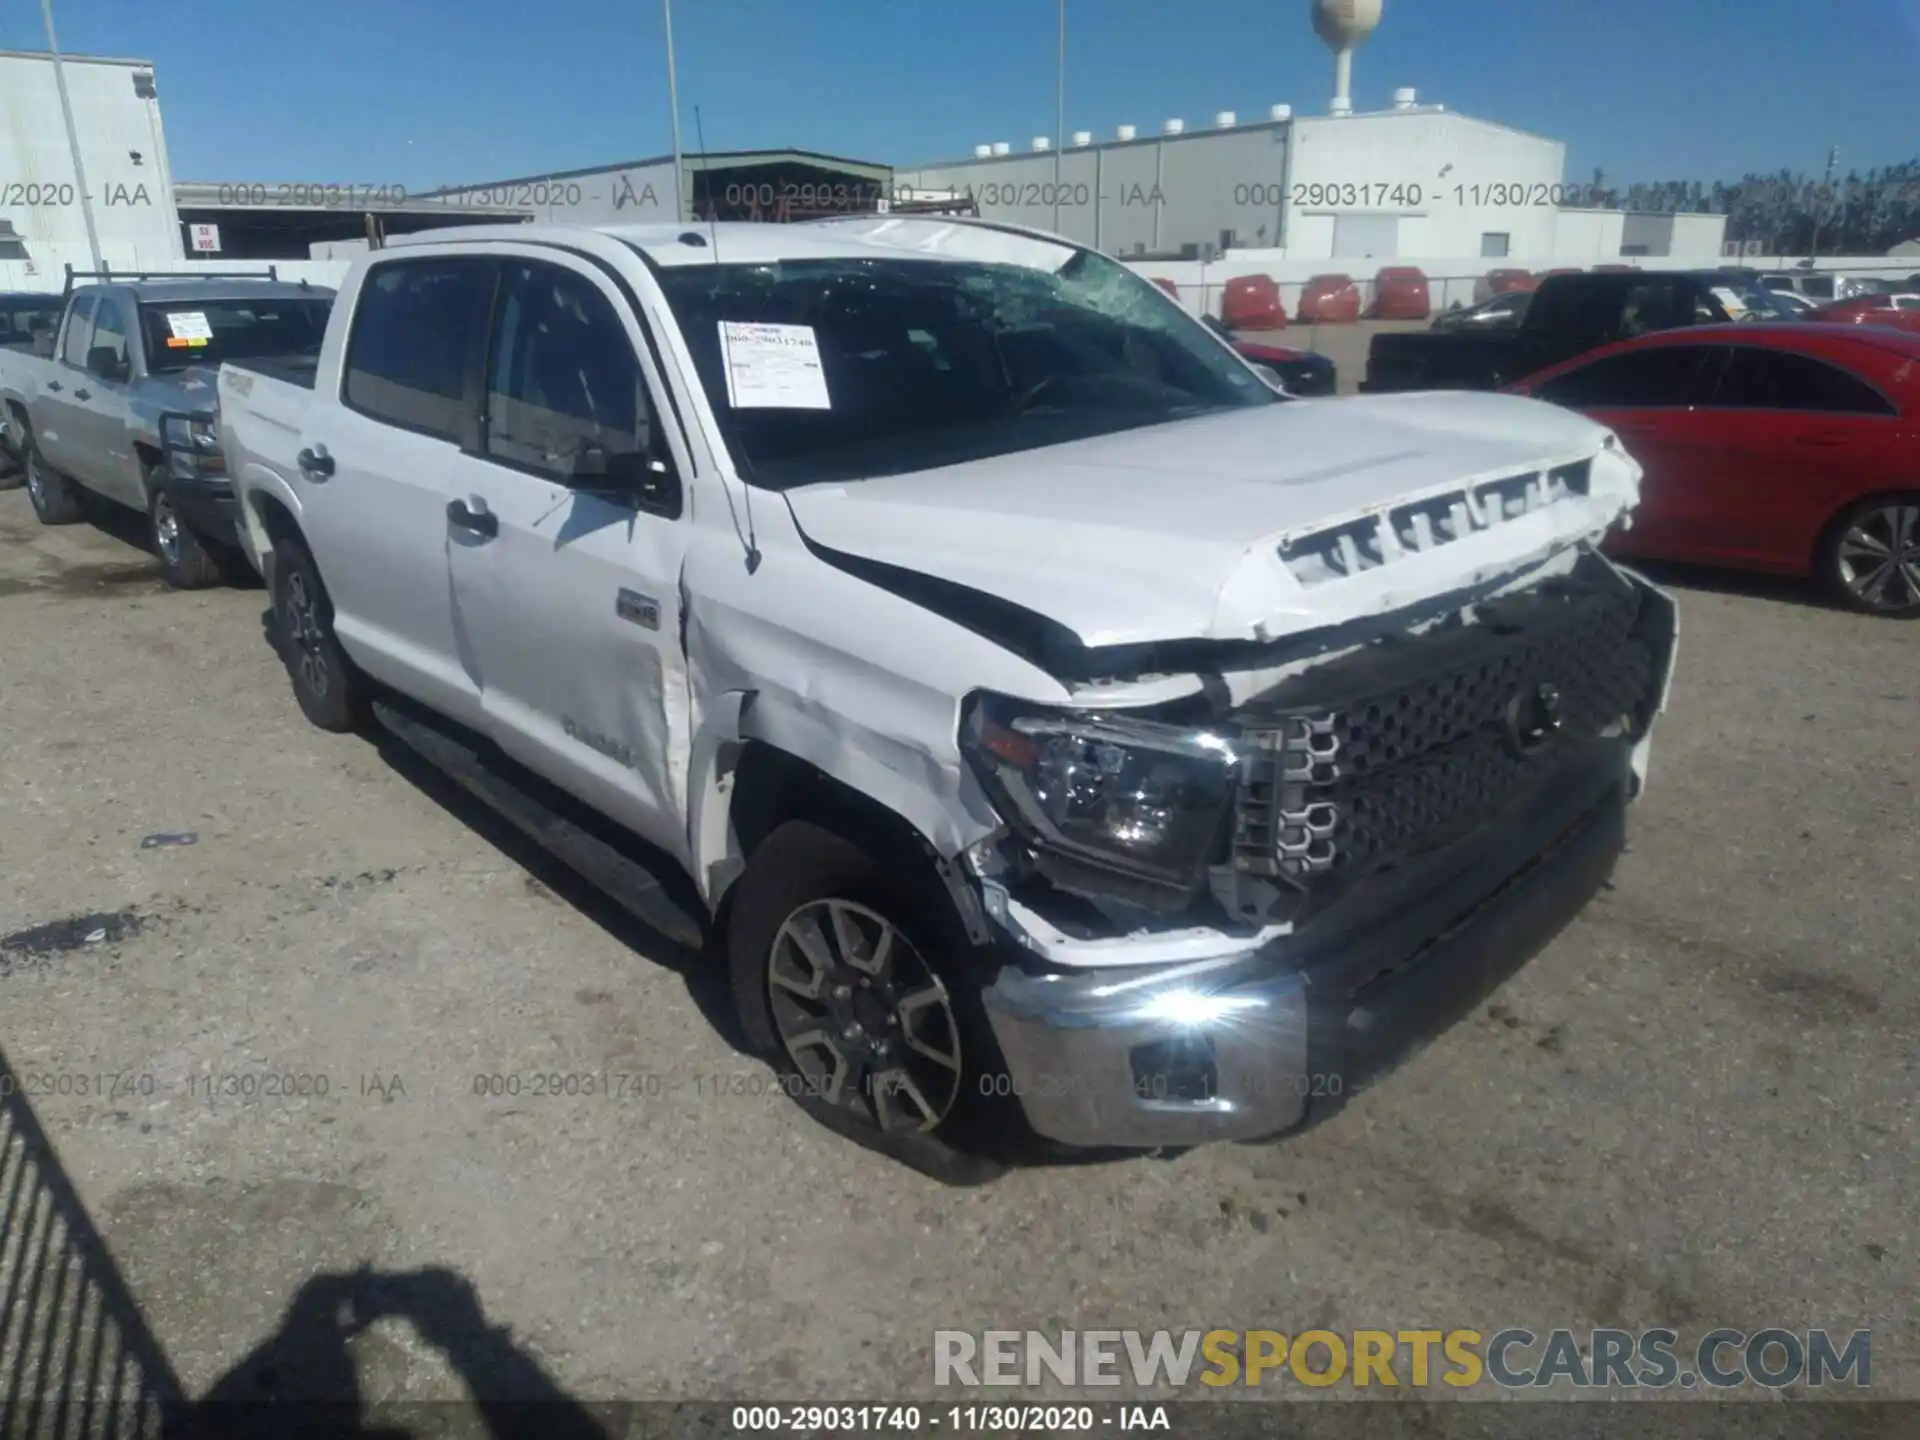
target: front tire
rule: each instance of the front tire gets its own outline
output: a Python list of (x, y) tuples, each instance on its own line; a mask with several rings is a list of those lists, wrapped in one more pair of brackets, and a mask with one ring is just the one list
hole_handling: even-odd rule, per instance
[(312, 724), (331, 732), (348, 732), (359, 728), (368, 714), (368, 687), (340, 645), (333, 628), (333, 607), (309, 551), (300, 541), (285, 536), (275, 542), (273, 572), (274, 620), (275, 640), (302, 711)]
[(47, 465), (39, 450), (36, 440), (30, 435), (26, 439), (26, 484), (36, 516), (43, 525), (56, 526), (77, 523), (83, 519), (85, 512), (79, 489), (67, 478)]
[(972, 977), (962, 962), (967, 941), (951, 909), (903, 879), (900, 865), (883, 866), (861, 847), (814, 823), (790, 820), (759, 845), (731, 895), (726, 947), (735, 1002), (748, 1042), (775, 1067), (787, 1092), (821, 1125), (949, 1185), (974, 1185), (997, 1179), (1007, 1167), (987, 1152), (1017, 1133), (1018, 1120), (984, 1093), (983, 1077), (996, 1073), (996, 1053)]
[(1820, 577), (1832, 595), (1853, 609), (1880, 616), (1909, 619), (1920, 618), (1920, 493), (1874, 496), (1851, 507), (1836, 520), (1824, 537), (1819, 558)]
[(164, 581), (171, 587), (186, 590), (209, 588), (223, 582), (227, 576), (225, 567), (206, 541), (183, 520), (168, 486), (151, 472), (148, 479), (150, 536), (155, 552), (162, 561)]

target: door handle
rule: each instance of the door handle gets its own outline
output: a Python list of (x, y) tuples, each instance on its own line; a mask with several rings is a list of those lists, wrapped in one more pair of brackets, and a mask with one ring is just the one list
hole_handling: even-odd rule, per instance
[(84, 387), (75, 391), (75, 397), (82, 400), (89, 400), (91, 397), (91, 392)]
[(58, 380), (48, 381), (45, 388), (50, 391), (59, 392), (64, 388)]
[(465, 500), (455, 499), (447, 504), (447, 516), (451, 525), (489, 539), (497, 536), (499, 525), (497, 516), (486, 508), (471, 509)]
[(335, 462), (323, 444), (299, 450), (296, 460), (303, 476), (310, 481), (320, 484), (335, 474)]

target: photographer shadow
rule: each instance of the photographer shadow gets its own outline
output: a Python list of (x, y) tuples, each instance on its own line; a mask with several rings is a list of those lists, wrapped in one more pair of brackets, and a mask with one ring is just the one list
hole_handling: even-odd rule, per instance
[[(276, 1332), (228, 1370), (168, 1431), (166, 1440), (212, 1440), (216, 1437), (283, 1437), (287, 1440), (351, 1437), (355, 1440), (421, 1440), (440, 1435), (483, 1436), (490, 1440), (607, 1440), (625, 1433), (623, 1404), (590, 1406), (567, 1395), (535, 1358), (515, 1344), (506, 1328), (489, 1323), (472, 1284), (451, 1270), (438, 1267), (402, 1273), (362, 1270), (314, 1275), (295, 1293)], [(457, 1372), (471, 1398), (470, 1404), (365, 1401), (350, 1343), (378, 1322), (403, 1320)]]
[[(226, 1372), (201, 1399), (191, 1400), (71, 1180), (4, 1049), (0, 1049), (0, 1437), (105, 1436), (168, 1440), (245, 1436), (366, 1440), (433, 1440), (456, 1436), (488, 1440), (611, 1440), (626, 1433), (626, 1405), (587, 1405), (568, 1395), (503, 1327), (489, 1323), (472, 1284), (449, 1269), (316, 1274), (297, 1290), (275, 1332)], [(352, 1341), (380, 1321), (404, 1321), (456, 1371), (469, 1397), (466, 1401), (364, 1402)]]

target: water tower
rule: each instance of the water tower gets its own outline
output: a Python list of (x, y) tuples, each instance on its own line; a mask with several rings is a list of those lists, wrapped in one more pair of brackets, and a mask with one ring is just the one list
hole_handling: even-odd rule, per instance
[(1380, 24), (1383, 0), (1309, 0), (1315, 33), (1335, 52), (1335, 93), (1331, 108), (1331, 114), (1344, 115), (1352, 113), (1351, 86), (1352, 58), (1355, 50)]

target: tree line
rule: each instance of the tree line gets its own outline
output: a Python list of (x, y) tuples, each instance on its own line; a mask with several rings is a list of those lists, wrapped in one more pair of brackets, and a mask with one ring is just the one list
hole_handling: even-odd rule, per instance
[(1727, 241), (1760, 241), (1770, 255), (1806, 255), (1812, 253), (1817, 232), (1819, 254), (1878, 255), (1907, 240), (1920, 239), (1920, 158), (1897, 164), (1825, 178), (1783, 169), (1774, 175), (1750, 174), (1735, 182), (1661, 181), (1612, 186), (1602, 170), (1593, 174), (1593, 206), (1643, 212), (1689, 212), (1727, 215)]

